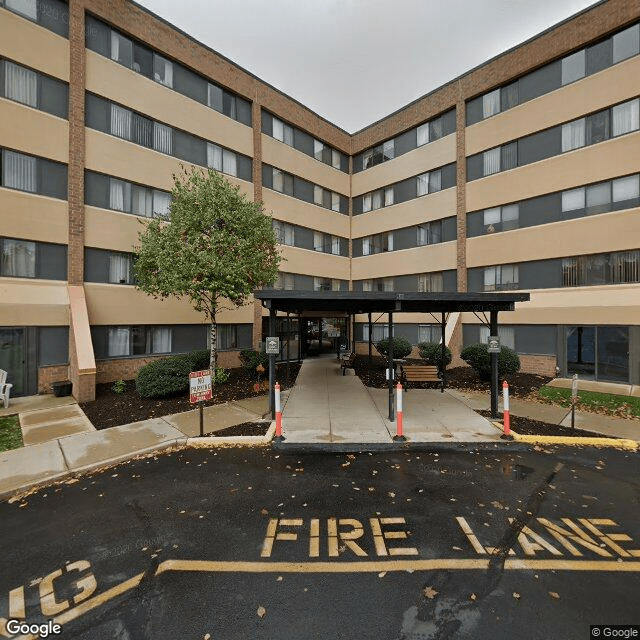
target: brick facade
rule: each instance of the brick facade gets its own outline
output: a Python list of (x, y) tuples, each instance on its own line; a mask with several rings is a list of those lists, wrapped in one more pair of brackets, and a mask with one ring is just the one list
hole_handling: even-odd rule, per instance
[(53, 366), (38, 367), (38, 394), (43, 394), (52, 393), (51, 383), (55, 382), (69, 380), (69, 365), (56, 365)]
[(536, 374), (546, 376), (556, 377), (556, 373), (557, 359), (555, 355), (551, 356), (547, 355), (519, 355), (521, 366), (521, 371), (523, 372)]

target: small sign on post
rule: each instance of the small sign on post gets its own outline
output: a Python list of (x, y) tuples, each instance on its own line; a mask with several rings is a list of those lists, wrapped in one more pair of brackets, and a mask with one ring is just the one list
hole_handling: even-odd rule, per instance
[(189, 373), (190, 393), (190, 403), (199, 403), (199, 414), (200, 436), (203, 436), (203, 401), (212, 399), (212, 377), (211, 370), (204, 370)]
[(266, 354), (271, 355), (278, 355), (280, 352), (280, 337), (266, 337)]
[(489, 336), (488, 341), (488, 353), (500, 353), (500, 342), (498, 336)]

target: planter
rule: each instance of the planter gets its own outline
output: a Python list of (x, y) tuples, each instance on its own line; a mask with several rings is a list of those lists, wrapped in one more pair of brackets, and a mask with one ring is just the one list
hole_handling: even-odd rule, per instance
[(72, 392), (72, 382), (67, 380), (68, 381), (62, 381), (54, 382), (51, 384), (54, 396), (59, 397), (63, 397), (70, 396)]

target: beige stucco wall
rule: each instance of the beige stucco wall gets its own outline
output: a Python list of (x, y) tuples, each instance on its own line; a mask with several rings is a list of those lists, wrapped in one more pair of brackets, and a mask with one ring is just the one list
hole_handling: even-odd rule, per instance
[(93, 207), (85, 206), (85, 246), (126, 252), (131, 251), (134, 246), (138, 244), (138, 233), (144, 230), (145, 219), (134, 215)]
[(39, 110), (25, 106), (10, 100), (0, 98), (0, 146), (14, 150), (66, 163), (68, 162), (68, 149), (69, 129), (67, 121)]
[(280, 271), (307, 275), (341, 279), (345, 280), (349, 280), (349, 258), (345, 257), (288, 246), (280, 246), (283, 259), (279, 267)]
[[(173, 186), (173, 174), (181, 175), (183, 165), (188, 168), (194, 166), (178, 159), (98, 131), (86, 128), (86, 168), (124, 179), (129, 181), (170, 191)], [(253, 185), (248, 182), (231, 176), (223, 175), (231, 184), (240, 186), (242, 192), (253, 200)], [(203, 167), (197, 167), (205, 171)]]
[(60, 326), (69, 324), (69, 301), (66, 282), (20, 278), (6, 278), (0, 278), (0, 326)]
[(607, 213), (590, 217), (519, 229), (497, 234), (491, 234), (467, 239), (467, 267), (471, 267), (572, 256), (640, 248), (640, 208), (630, 210)]
[(357, 257), (352, 260), (352, 280), (358, 280), (368, 278), (373, 278), (447, 270), (456, 268), (456, 241), (442, 243), (398, 251), (386, 252), (370, 256)]
[(352, 193), (354, 197), (421, 173), (456, 161), (456, 137), (455, 133), (428, 144), (424, 145), (394, 159), (353, 175), (352, 180)]
[(350, 175), (319, 161), (263, 133), (261, 137), (263, 163), (271, 165), (348, 197), (350, 186)]
[(251, 128), (221, 114), (214, 110), (106, 58), (87, 49), (86, 54), (86, 90), (119, 103), (161, 122), (170, 125), (249, 156), (253, 156), (253, 133)]
[(6, 57), (17, 62), (68, 82), (69, 78), (69, 41), (47, 29), (6, 10), (2, 10), (0, 14), (0, 57)]
[(612, 178), (640, 171), (640, 132), (636, 132), (567, 153), (467, 183), (466, 188), (466, 203), (467, 211), (479, 210), (499, 204), (513, 202), (540, 195)]
[(640, 57), (636, 56), (621, 63), (530, 101), (466, 128), (465, 135), (466, 155), (472, 155), (481, 151), (579, 117), (637, 96), (640, 92)]
[(66, 244), (68, 240), (68, 231), (67, 202), (59, 199), (4, 188), (0, 188), (0, 209), (3, 213), (0, 217), (0, 236), (19, 238), (52, 243)]
[(433, 220), (456, 215), (456, 188), (451, 188), (405, 202), (355, 216), (352, 219), (352, 237), (357, 238), (398, 228), (414, 225)]
[(349, 237), (350, 217), (295, 198), (269, 189), (263, 189), (262, 195), (266, 214), (272, 215), (275, 219), (343, 237)]

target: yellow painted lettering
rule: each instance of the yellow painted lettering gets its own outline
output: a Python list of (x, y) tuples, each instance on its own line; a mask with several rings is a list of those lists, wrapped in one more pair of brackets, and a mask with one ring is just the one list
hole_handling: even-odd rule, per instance
[(62, 612), (70, 607), (70, 603), (65, 600), (58, 602), (55, 597), (54, 588), (54, 581), (62, 575), (62, 570), (58, 569), (44, 577), (39, 585), (41, 609), (44, 616), (52, 617)]

